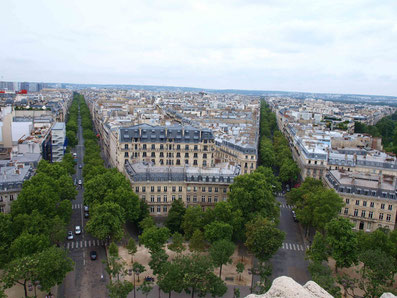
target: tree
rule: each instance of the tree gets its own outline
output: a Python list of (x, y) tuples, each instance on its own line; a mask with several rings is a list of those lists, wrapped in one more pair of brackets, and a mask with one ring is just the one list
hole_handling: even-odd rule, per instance
[(288, 204), (298, 206), (303, 206), (305, 202), (305, 196), (310, 193), (315, 193), (318, 191), (322, 191), (324, 188), (322, 183), (320, 180), (309, 177), (307, 177), (304, 181), (299, 188), (295, 188), (291, 189), (291, 191), (287, 193), (286, 197), (287, 201)]
[(327, 261), (330, 254), (327, 242), (326, 241), (326, 237), (322, 234), (318, 232), (317, 231), (314, 237), (313, 242), (309, 249), (306, 253), (307, 253), (308, 258), (314, 262), (318, 262)]
[(108, 239), (112, 240), (117, 241), (121, 239), (123, 235), (123, 231), (124, 217), (122, 208), (116, 203), (107, 202), (99, 205), (94, 205), (92, 212), (91, 217), (86, 226), (87, 231), (97, 238), (102, 240), (106, 240)]
[(130, 282), (126, 280), (122, 281), (114, 281), (116, 282), (110, 281), (110, 283), (106, 286), (109, 290), (109, 296), (112, 298), (127, 298), (128, 294), (133, 290), (134, 286), (131, 282)]
[(231, 240), (233, 233), (233, 228), (230, 224), (222, 222), (217, 221), (213, 221), (213, 222), (209, 224), (204, 227), (205, 233), (205, 238), (211, 243), (213, 243), (217, 241), (222, 239)]
[(146, 281), (146, 279), (143, 283), (138, 289), (139, 290), (147, 297), (151, 290), (153, 289), (152, 282)]
[(280, 166), (279, 178), (281, 182), (286, 183), (296, 181), (300, 172), (300, 169), (292, 158), (286, 158), (282, 163), (281, 168)]
[(335, 261), (335, 270), (337, 271), (338, 268), (349, 267), (353, 264), (356, 264), (358, 260), (357, 243), (358, 245), (356, 232), (352, 230), (353, 224), (349, 220), (345, 218), (340, 217), (331, 220), (325, 227), (326, 233), (326, 240), (330, 248), (331, 254)]
[(360, 254), (360, 261), (362, 261), (364, 265), (360, 270), (361, 276), (359, 283), (359, 287), (365, 292), (367, 297), (377, 297), (381, 296), (387, 286), (393, 285), (394, 281), (394, 277), (397, 270), (395, 266), (395, 261), (392, 257), (388, 255), (383, 251), (379, 249), (369, 250), (365, 251)]
[(162, 249), (157, 251), (156, 251), (151, 254), (151, 259), (149, 263), (149, 266), (152, 270), (154, 275), (159, 275), (162, 271), (163, 266), (167, 263), (168, 257), (168, 256), (164, 250)]
[(138, 196), (132, 191), (130, 187), (126, 189), (125, 185), (121, 185), (123, 186), (118, 187), (114, 190), (109, 190), (106, 195), (104, 199), (105, 202), (113, 202), (119, 204), (123, 208), (125, 215), (125, 219), (130, 222), (134, 222), (138, 219), (140, 211), (139, 204), (140, 204)]
[(133, 256), (137, 251), (137, 247), (135, 242), (133, 238), (130, 238), (127, 245), (128, 254), (132, 255), (131, 256), (131, 262), (133, 262)]
[(216, 267), (220, 267), (219, 277), (221, 278), (222, 268), (223, 264), (228, 264), (232, 262), (231, 256), (233, 255), (235, 248), (235, 246), (230, 240), (222, 239), (213, 243), (213, 244), (210, 248), (210, 256), (213, 262)]
[(180, 233), (176, 232), (175, 232), (172, 237), (172, 243), (168, 245), (168, 248), (173, 251), (177, 253), (180, 253), (185, 250), (185, 247), (183, 243), (183, 237)]
[(269, 260), (277, 251), (281, 246), (285, 236), (285, 233), (276, 228), (275, 224), (267, 219), (265, 219), (259, 216), (253, 220), (246, 224), (246, 240), (245, 244), (249, 251), (255, 255), (258, 259), (264, 262)]
[(195, 251), (199, 252), (204, 250), (205, 245), (204, 241), (204, 237), (203, 233), (199, 230), (196, 230), (190, 240), (189, 244), (189, 248), (191, 251)]
[(109, 247), (109, 255), (114, 257), (118, 257), (119, 255), (119, 250), (117, 245), (113, 242), (112, 242)]
[(155, 252), (162, 249), (169, 238), (170, 236), (168, 228), (163, 228), (152, 227), (144, 229), (143, 234), (139, 236), (140, 241), (143, 245), (149, 249), (151, 253)]
[(340, 289), (336, 284), (335, 280), (330, 269), (327, 265), (322, 265), (322, 263), (320, 262), (310, 262), (309, 265), (308, 269), (312, 277), (313, 281), (314, 281), (334, 297), (340, 297)]
[(239, 275), (239, 279), (241, 282), (241, 275), (244, 271), (245, 267), (243, 263), (240, 262), (236, 264), (236, 271)]
[(51, 288), (62, 283), (67, 273), (74, 269), (74, 263), (71, 258), (69, 258), (65, 250), (55, 247), (49, 247), (38, 254), (37, 258), (38, 262), (37, 269), (37, 280), (39, 281), (41, 286), (44, 291), (50, 291)]
[(279, 207), (273, 195), (272, 187), (265, 176), (259, 172), (254, 172), (254, 173), (238, 176), (235, 178), (233, 183), (230, 187), (229, 200), (234, 210), (240, 209), (242, 213), (245, 222), (253, 219), (258, 215), (274, 220), (278, 219), (279, 215)]
[(215, 297), (217, 296), (221, 297), (227, 292), (227, 288), (223, 281), (213, 273), (213, 265), (211, 261), (208, 257), (194, 254), (190, 256), (185, 256), (181, 255), (176, 257), (173, 262), (179, 267), (179, 271), (183, 273), (183, 278), (181, 281), (183, 288), (186, 293), (191, 293), (191, 297), (194, 298), (196, 292), (200, 297), (204, 297), (208, 293)]
[(143, 273), (145, 270), (145, 266), (144, 266), (141, 264), (137, 262), (134, 262), (133, 265), (132, 269), (134, 273), (135, 274), (136, 274), (138, 278), (138, 282), (140, 281), (139, 277), (141, 273)]
[(109, 275), (111, 279), (115, 277), (117, 277), (118, 282), (120, 280), (120, 276), (124, 276), (126, 274), (126, 270), (124, 269), (126, 265), (126, 264), (120, 257), (111, 255), (107, 258), (108, 259), (103, 261), (106, 265), (105, 269), (106, 271)]
[(51, 218), (48, 227), (49, 225), (49, 232), (48, 232), (51, 243), (59, 245), (65, 239), (67, 234), (65, 221), (62, 219), (57, 215), (52, 220)]
[(17, 237), (12, 243), (10, 247), (9, 252), (13, 259), (29, 256), (41, 251), (50, 246), (49, 238), (45, 235), (29, 234), (28, 232), (24, 232)]
[(163, 292), (168, 293), (169, 293), (169, 298), (171, 298), (171, 292), (174, 291), (178, 293), (180, 293), (183, 289), (183, 283), (180, 281), (183, 281), (184, 275), (183, 271), (181, 269), (176, 262), (166, 262), (162, 268), (161, 272), (158, 276), (158, 281), (157, 283), (159, 287)]
[(198, 229), (202, 229), (204, 225), (203, 226), (204, 218), (204, 213), (201, 207), (199, 206), (189, 206), (186, 210), (185, 214), (183, 218), (182, 226), (183, 232), (184, 230), (185, 238), (188, 240), (192, 237), (194, 232)]
[(181, 227), (184, 215), (185, 215), (186, 209), (181, 199), (180, 199), (173, 201), (166, 220), (165, 225), (170, 231), (172, 233), (178, 232), (179, 233), (183, 233), (183, 231), (182, 227)]
[(148, 229), (152, 227), (155, 227), (155, 224), (153, 218), (150, 216), (148, 216), (144, 218), (143, 217), (142, 221), (139, 222), (139, 227), (143, 230)]

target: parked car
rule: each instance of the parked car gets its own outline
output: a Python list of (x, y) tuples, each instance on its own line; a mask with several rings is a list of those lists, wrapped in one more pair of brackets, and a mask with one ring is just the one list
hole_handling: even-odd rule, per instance
[(82, 179), (78, 180), (78, 184), (81, 185), (82, 185), (82, 180), (80, 180)]
[(88, 212), (84, 212), (84, 217), (87, 218), (89, 217), (89, 213)]
[(89, 212), (89, 207), (86, 205), (84, 205), (84, 210), (85, 212)]
[(81, 233), (81, 227), (80, 226), (76, 226), (75, 229), (75, 233), (76, 235), (80, 235)]
[(154, 282), (154, 278), (149, 276), (146, 276), (144, 279), (145, 281), (150, 282)]
[(79, 167), (79, 169), (82, 169), (83, 166), (80, 164)]
[(68, 231), (67, 238), (69, 240), (73, 240), (74, 237), (72, 231)]
[(292, 211), (292, 216), (294, 221), (297, 222), (298, 222), (298, 218), (297, 220), (295, 211)]
[(97, 258), (97, 252), (96, 251), (92, 251), (91, 250), (90, 255), (91, 260), (96, 260)]

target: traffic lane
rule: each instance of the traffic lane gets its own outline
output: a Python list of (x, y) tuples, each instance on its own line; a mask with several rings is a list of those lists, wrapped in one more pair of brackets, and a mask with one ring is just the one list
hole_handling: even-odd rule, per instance
[[(86, 265), (84, 268), (84, 272), (82, 276), (82, 284), (85, 286), (82, 289), (81, 297), (88, 297), (97, 298), (108, 297), (108, 292), (106, 286), (109, 280), (108, 276), (105, 269), (105, 265), (101, 261), (106, 259), (105, 251), (103, 247), (96, 247), (94, 248), (85, 248), (84, 251)], [(97, 255), (97, 260), (90, 260), (90, 251), (96, 251)], [(101, 279), (101, 275), (103, 275), (104, 279)]]
[(302, 238), (301, 231), (300, 226), (299, 228), (299, 223), (294, 221), (292, 215), (292, 209), (286, 208), (279, 208), (281, 209), (281, 213), (279, 225), (279, 229), (280, 229), (286, 233), (285, 242), (290, 242), (302, 244), (304, 243)]
[(293, 278), (297, 282), (303, 285), (311, 279), (310, 274), (308, 270), (308, 263), (305, 259), (305, 251), (297, 251), (291, 250), (279, 249), (276, 254), (272, 257), (271, 262), (273, 268), (272, 273), (271, 280), (281, 276), (287, 276)]

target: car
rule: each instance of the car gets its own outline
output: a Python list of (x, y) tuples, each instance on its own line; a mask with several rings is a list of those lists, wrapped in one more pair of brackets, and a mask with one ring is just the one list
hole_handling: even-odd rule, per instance
[(84, 205), (84, 210), (85, 212), (89, 212), (89, 207), (86, 205)]
[(149, 276), (146, 276), (144, 279), (145, 281), (150, 282), (154, 282), (154, 278)]
[(72, 231), (68, 231), (67, 238), (69, 240), (73, 240), (74, 237)]
[(97, 252), (95, 251), (91, 251), (90, 254), (90, 259), (92, 260), (96, 260), (97, 258)]
[(84, 217), (87, 218), (89, 217), (89, 213), (88, 212), (84, 212)]
[(78, 181), (79, 186), (80, 185), (82, 185), (82, 180), (80, 178)]
[(84, 168), (83, 167), (80, 163), (79, 168), (80, 169)]
[(292, 213), (293, 220), (296, 222), (298, 222), (298, 219), (297, 219), (295, 211), (290, 212)]
[(80, 235), (81, 233), (81, 227), (80, 226), (76, 226), (75, 229), (75, 233), (76, 235)]

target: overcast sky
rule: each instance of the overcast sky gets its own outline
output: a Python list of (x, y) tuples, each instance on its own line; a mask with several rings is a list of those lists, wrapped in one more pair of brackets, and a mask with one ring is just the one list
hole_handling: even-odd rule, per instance
[(194, 0), (143, 0), (139, 1), (125, 0), (15, 0), (6, 0), (1, 3), (0, 36), (0, 80), (13, 81), (28, 81), (165, 85), (223, 89), (228, 88), (245, 89), (380, 94), (397, 96), (397, 0), (232, 0), (216, 1)]

